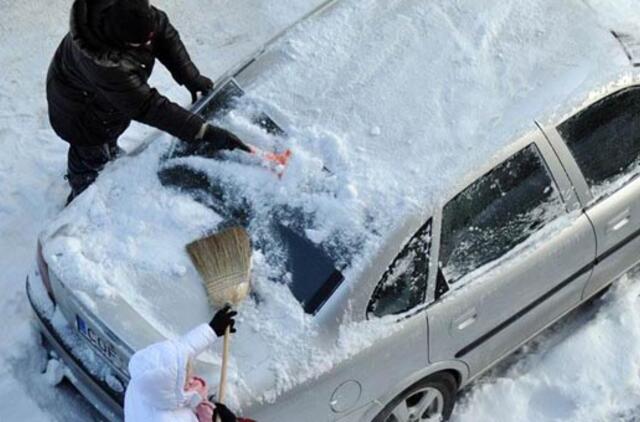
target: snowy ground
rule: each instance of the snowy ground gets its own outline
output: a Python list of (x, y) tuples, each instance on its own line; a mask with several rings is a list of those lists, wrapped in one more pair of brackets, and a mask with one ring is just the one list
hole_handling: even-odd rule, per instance
[[(0, 274), (0, 316), (4, 322), (0, 337), (0, 421), (27, 420), (90, 420), (97, 415), (70, 387), (52, 388), (40, 373), (45, 360), (37, 346), (37, 337), (31, 326), (31, 317), (24, 293), (24, 276), (33, 263), (36, 236), (46, 222), (58, 212), (67, 194), (63, 179), (66, 147), (49, 130), (44, 95), (44, 78), (50, 57), (66, 29), (70, 0), (52, 0), (45, 6), (36, 2), (0, 1), (3, 13), (0, 17), (0, 63), (4, 72), (0, 82)], [(640, 318), (637, 314), (640, 294), (640, 274), (625, 278), (595, 306), (578, 311), (479, 381), (461, 398), (454, 418), (455, 422), (498, 421), (640, 421)], [(258, 45), (317, 4), (319, 0), (291, 0), (272, 2), (257, 0), (192, 0), (188, 3), (166, 0), (153, 2), (168, 12), (203, 72), (215, 77)], [(167, 73), (157, 71), (153, 82), (174, 99), (186, 104), (189, 94), (172, 83)], [(146, 128), (136, 126), (125, 134), (124, 147), (132, 146), (150, 131)], [(614, 5), (621, 10), (630, 10), (634, 0), (617, 0)], [(592, 0), (593, 7), (611, 10), (605, 0)]]

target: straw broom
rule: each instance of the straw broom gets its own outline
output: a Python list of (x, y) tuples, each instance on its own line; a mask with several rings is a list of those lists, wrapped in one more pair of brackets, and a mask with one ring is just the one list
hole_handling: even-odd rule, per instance
[[(236, 306), (246, 298), (250, 290), (251, 252), (251, 242), (246, 230), (240, 227), (234, 227), (193, 242), (187, 245), (187, 250), (195, 266), (202, 278), (210, 300), (218, 309), (226, 304)], [(223, 355), (218, 400), (224, 402), (227, 374), (227, 367), (229, 351), (229, 327), (224, 336)]]

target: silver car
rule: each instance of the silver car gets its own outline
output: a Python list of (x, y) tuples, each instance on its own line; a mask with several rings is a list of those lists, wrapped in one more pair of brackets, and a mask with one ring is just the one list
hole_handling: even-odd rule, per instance
[[(637, 40), (633, 35), (593, 28), (594, 57), (586, 60), (607, 64), (589, 77), (577, 78), (571, 63), (547, 64), (545, 75), (557, 78), (529, 93), (523, 102), (534, 102), (555, 84), (565, 85), (562, 96), (551, 95), (534, 119), (512, 115), (521, 125), (505, 136), (507, 140), (481, 150), (482, 164), (466, 162), (463, 155), (472, 142), (453, 150), (460, 175), (385, 232), (377, 249), (358, 272), (349, 272), (351, 254), (338, 259), (305, 237), (307, 216), (300, 210), (269, 209), (276, 216), (272, 230), (251, 235), (260, 242), (276, 239), (288, 250), (284, 257), (292, 273), (288, 288), (317, 330), (315, 350), (332, 350), (345, 325), (371, 331), (363, 334), (369, 341), (353, 352), (323, 366), (323, 371), (273, 389), (277, 381), (270, 370), (272, 356), (260, 356), (260, 340), (238, 342), (237, 349), (252, 365), (252, 377), (243, 381), (256, 398), (268, 389), (273, 395), (243, 402), (243, 414), (262, 422), (301, 419), (313, 421), (409, 422), (447, 420), (452, 412), (457, 391), (554, 322), (602, 290), (639, 261), (640, 253), (640, 82), (633, 70)], [(27, 291), (47, 344), (68, 367), (70, 380), (108, 420), (122, 420), (122, 401), (128, 378), (127, 361), (136, 350), (164, 338), (134, 305), (119, 297), (104, 300), (97, 291), (78, 293), (56, 272), (38, 248), (38, 273), (28, 276)], [(162, 157), (158, 176), (165, 188), (186, 192), (233, 224), (250, 226), (252, 209), (228, 199), (227, 187), (180, 161), (180, 157), (211, 157), (205, 147), (175, 146)], [(194, 108), (209, 119), (222, 118), (262, 76), (280, 66), (287, 34), (217, 81), (217, 89)], [(255, 124), (278, 137), (286, 137), (289, 127), (272, 111), (251, 116)], [(184, 327), (211, 314), (205, 299), (182, 317)], [(185, 293), (177, 290), (155, 293), (169, 314)], [(312, 18), (321, 21), (345, 13), (330, 2)], [(202, 361), (198, 367), (212, 383), (218, 378), (218, 364)], [(73, 222), (42, 236), (42, 245), (73, 230)], [(322, 170), (330, 177), (334, 170), (328, 166)], [(84, 295), (92, 295), (90, 307)]]

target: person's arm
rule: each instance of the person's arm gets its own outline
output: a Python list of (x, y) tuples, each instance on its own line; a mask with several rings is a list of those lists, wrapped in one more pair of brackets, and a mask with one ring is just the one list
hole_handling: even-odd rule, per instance
[(216, 338), (223, 336), (228, 326), (231, 333), (235, 332), (235, 322), (234, 318), (238, 313), (231, 310), (231, 306), (226, 306), (217, 312), (208, 324), (202, 324), (193, 329), (178, 340), (188, 353), (190, 358), (194, 358), (204, 351), (214, 343)]
[(188, 354), (188, 357), (192, 359), (196, 357), (203, 352), (213, 344), (217, 337), (212, 328), (207, 324), (201, 324), (190, 331), (177, 340), (177, 341), (184, 349)]
[(162, 130), (185, 141), (190, 142), (202, 138), (207, 126), (203, 118), (181, 107), (162, 95), (155, 89), (150, 87), (148, 83), (132, 69), (122, 67), (112, 68), (105, 67), (97, 69), (92, 75), (94, 84), (103, 96), (116, 108), (130, 118)]
[(156, 17), (156, 37), (154, 41), (154, 52), (156, 56), (160, 61), (171, 73), (175, 81), (184, 86), (191, 92), (193, 101), (197, 100), (197, 92), (205, 93), (213, 88), (213, 82), (208, 78), (202, 75), (191, 59), (182, 41), (178, 32), (170, 22), (166, 13), (156, 8), (152, 7)]
[(100, 92), (115, 108), (133, 120), (158, 128), (186, 142), (200, 141), (209, 143), (219, 150), (230, 150), (239, 149), (250, 153), (250, 148), (234, 135), (226, 130), (207, 124), (203, 118), (191, 112), (172, 102), (149, 85), (137, 72), (133, 64), (125, 64), (117, 67), (108, 67), (96, 66), (90, 73), (93, 84)]

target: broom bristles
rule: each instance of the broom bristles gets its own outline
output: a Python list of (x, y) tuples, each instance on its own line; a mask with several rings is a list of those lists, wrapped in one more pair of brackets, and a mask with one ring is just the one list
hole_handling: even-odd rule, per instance
[(218, 307), (228, 303), (235, 305), (245, 298), (249, 290), (249, 277), (251, 266), (251, 244), (247, 232), (243, 228), (235, 227), (193, 242), (187, 245), (187, 250), (195, 266), (202, 278), (211, 301)]

